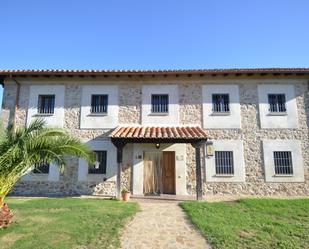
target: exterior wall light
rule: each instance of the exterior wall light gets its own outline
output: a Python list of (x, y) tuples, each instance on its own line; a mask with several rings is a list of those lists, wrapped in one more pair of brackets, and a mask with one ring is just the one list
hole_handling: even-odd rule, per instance
[(158, 143), (155, 145), (156, 149), (159, 149), (160, 148), (160, 144)]
[(95, 169), (99, 169), (100, 165), (100, 162), (96, 161), (94, 163), (94, 167)]
[(214, 153), (213, 141), (209, 140), (206, 142), (206, 156), (211, 157), (215, 154)]

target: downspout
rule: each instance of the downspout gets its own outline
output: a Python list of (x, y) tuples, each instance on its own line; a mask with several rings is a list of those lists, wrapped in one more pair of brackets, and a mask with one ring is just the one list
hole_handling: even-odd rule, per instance
[(19, 108), (19, 104), (20, 92), (20, 84), (14, 77), (13, 79), (11, 74), (10, 77), (16, 84), (17, 86), (15, 101), (15, 103), (13, 117), (13, 123), (12, 123), (14, 131), (16, 128), (16, 122), (17, 112)]

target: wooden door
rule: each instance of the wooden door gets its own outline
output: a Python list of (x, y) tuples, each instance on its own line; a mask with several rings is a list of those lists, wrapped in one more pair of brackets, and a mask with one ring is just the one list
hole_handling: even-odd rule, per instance
[(161, 190), (161, 179), (162, 159), (162, 153), (160, 152), (145, 152), (144, 155), (144, 185), (143, 189), (145, 194), (147, 195), (160, 194)]
[(162, 180), (163, 194), (175, 194), (175, 152), (169, 151), (165, 152), (163, 152), (163, 156), (162, 175)]

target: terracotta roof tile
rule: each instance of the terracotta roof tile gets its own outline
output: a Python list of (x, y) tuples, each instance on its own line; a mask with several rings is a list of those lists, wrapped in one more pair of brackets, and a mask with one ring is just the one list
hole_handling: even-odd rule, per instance
[(173, 138), (188, 139), (203, 139), (207, 138), (207, 134), (205, 130), (197, 126), (195, 127), (187, 126), (169, 127), (149, 126), (119, 126), (113, 130), (110, 136), (114, 138), (163, 138), (169, 139)]
[(149, 75), (156, 74), (234, 74), (232, 73), (241, 74), (268, 73), (309, 73), (309, 68), (233, 68), (229, 69), (179, 69), (175, 70), (171, 69), (163, 70), (55, 70), (0, 70), (0, 76), (3, 75), (5, 76), (10, 75), (119, 75), (123, 74), (126, 75), (131, 74), (129, 75), (151, 74)]

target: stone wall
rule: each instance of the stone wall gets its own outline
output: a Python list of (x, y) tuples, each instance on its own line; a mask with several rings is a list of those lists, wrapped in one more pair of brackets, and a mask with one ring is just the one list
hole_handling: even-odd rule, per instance
[[(214, 194), (230, 194), (253, 195), (269, 196), (270, 195), (309, 195), (309, 135), (308, 131), (309, 103), (309, 99), (306, 83), (295, 84), (295, 90), (297, 102), (299, 129), (260, 129), (259, 124), (258, 101), (257, 84), (250, 84), (244, 83), (240, 85), (240, 96), (242, 123), (242, 129), (209, 129), (208, 134), (213, 140), (220, 139), (242, 139), (244, 142), (244, 154), (245, 160), (246, 182), (242, 183), (208, 183), (204, 181), (203, 186), (203, 191), (205, 195)], [(305, 176), (305, 183), (269, 183), (265, 182), (263, 167), (262, 139), (296, 139), (302, 141), (302, 152)], [(195, 193), (195, 162), (194, 149), (188, 144), (187, 151), (187, 177), (188, 193), (191, 194)], [(200, 91), (196, 91), (196, 96), (191, 98), (193, 100), (192, 104), (195, 104), (195, 99), (201, 99)], [(190, 103), (187, 108), (191, 110)], [(185, 100), (190, 102), (190, 97)]]
[[(242, 122), (242, 129), (212, 129), (207, 131), (212, 139), (242, 139), (244, 143), (244, 153), (246, 169), (246, 183), (203, 183), (205, 194), (233, 194), (266, 195), (309, 195), (309, 134), (308, 130), (309, 118), (309, 98), (305, 81), (295, 84), (295, 89), (297, 100), (299, 129), (260, 129), (259, 123), (257, 82), (239, 81)], [(301, 139), (305, 171), (305, 183), (266, 183), (263, 174), (262, 139)], [(78, 159), (68, 159), (68, 166), (58, 182), (20, 182), (14, 189), (12, 193), (16, 194), (37, 195), (65, 195), (94, 194), (115, 195), (116, 186), (115, 181), (95, 182), (78, 182), (77, 178), (78, 166)], [(164, 79), (157, 83), (179, 84), (179, 95), (180, 125), (202, 125), (202, 87), (207, 81), (202, 80)], [(80, 108), (82, 81), (76, 82), (72, 79), (67, 81), (65, 97), (65, 117), (64, 128), (74, 135), (84, 140), (105, 140), (110, 131), (99, 129), (79, 129)], [(129, 80), (116, 82), (119, 86), (119, 124), (141, 124), (141, 104), (142, 84), (155, 84), (156, 80), (151, 80), (139, 81)], [(124, 149), (124, 153), (122, 180), (122, 187), (132, 189), (133, 145), (129, 143)], [(5, 123), (13, 113), (16, 89), (16, 85), (12, 82), (5, 86), (2, 117)], [(188, 194), (195, 194), (195, 157), (194, 148), (187, 144), (187, 186)], [(25, 124), (28, 105), (29, 84), (21, 84), (19, 107), (17, 114), (17, 125)], [(96, 83), (108, 80), (100, 79)], [(230, 82), (220, 81), (226, 84)]]

